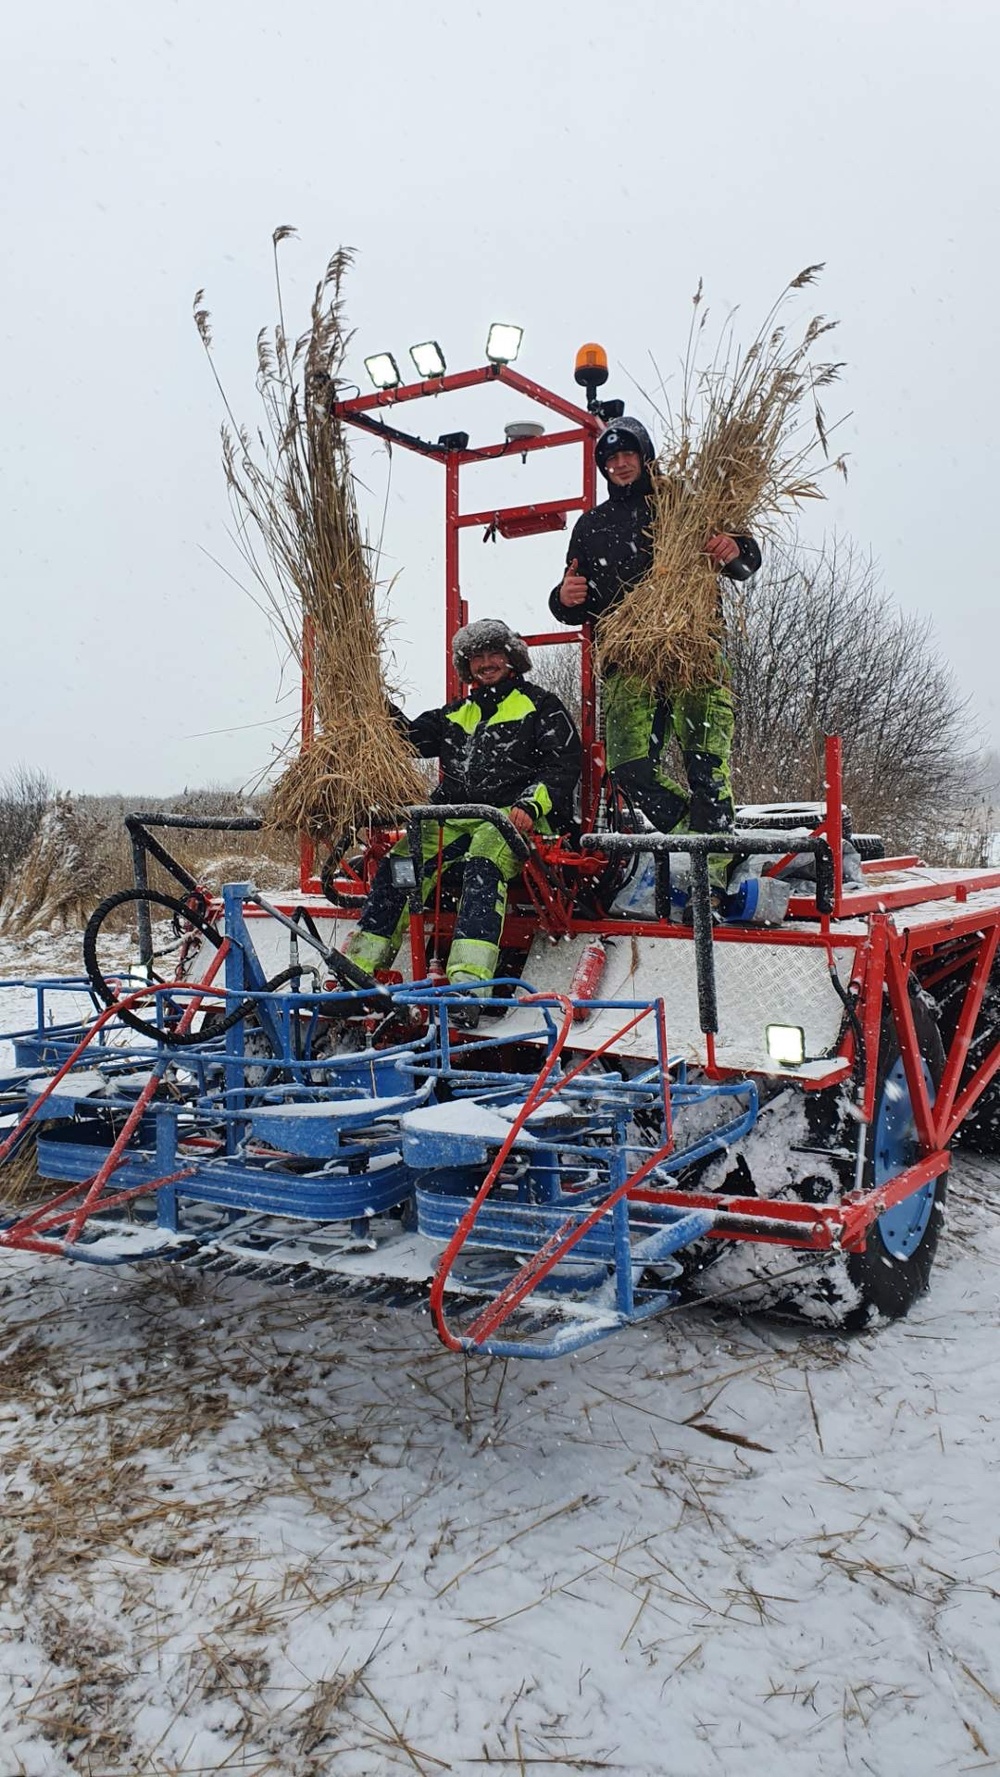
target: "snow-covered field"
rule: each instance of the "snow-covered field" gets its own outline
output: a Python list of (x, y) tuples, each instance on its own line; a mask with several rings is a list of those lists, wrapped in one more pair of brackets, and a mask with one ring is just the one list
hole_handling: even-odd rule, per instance
[(292, 1777), (620, 1771), (634, 1777), (862, 1772), (888, 1777), (1000, 1769), (1000, 1165), (958, 1158), (933, 1287), (905, 1321), (849, 1342), (737, 1317), (713, 1303), (681, 1310), (558, 1364), (464, 1364), (438, 1347), (427, 1319), (163, 1267), (116, 1274), (10, 1254), (0, 1256), (0, 1773), (187, 1776), (214, 1771)]

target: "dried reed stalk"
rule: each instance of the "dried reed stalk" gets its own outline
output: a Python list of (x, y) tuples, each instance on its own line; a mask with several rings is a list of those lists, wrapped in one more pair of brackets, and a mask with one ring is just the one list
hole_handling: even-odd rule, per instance
[[(424, 799), (425, 786), (410, 748), (388, 718), (382, 649), (388, 625), (378, 614), (371, 552), (359, 518), (344, 427), (330, 409), (340, 390), (347, 344), (342, 288), (353, 254), (341, 248), (331, 259), (313, 297), (309, 327), (294, 343), (286, 336), (277, 249), (293, 230), (279, 227), (273, 235), (279, 320), (272, 335), (262, 329), (257, 342), (257, 387), (264, 406), (267, 427), (254, 438), (236, 422), (222, 390), (231, 422), (222, 429), (223, 466), (236, 518), (238, 545), (284, 639), (312, 685), (316, 733), (278, 778), (268, 800), (266, 819), (277, 830), (333, 840), (345, 829), (398, 814), (407, 804)], [(195, 320), (221, 390), (212, 355), (208, 314), (200, 291), (195, 297)]]
[(680, 408), (666, 412), (667, 432), (653, 474), (651, 572), (599, 623), (598, 642), (602, 664), (616, 666), (650, 688), (674, 691), (718, 682), (724, 623), (716, 573), (703, 549), (715, 532), (773, 534), (780, 520), (805, 500), (825, 497), (817, 479), (816, 451), (832, 466), (846, 473), (843, 458), (829, 463), (828, 434), (817, 392), (837, 378), (840, 364), (811, 362), (812, 348), (836, 323), (814, 316), (798, 336), (790, 336), (778, 315), (791, 293), (815, 281), (821, 265), (807, 267), (783, 291), (748, 348), (737, 347), (728, 326), (707, 367), (698, 360), (707, 317), (699, 283), (684, 364)]
[(0, 1206), (6, 1209), (18, 1209), (41, 1196), (42, 1186), (37, 1169), (37, 1127), (32, 1126), (14, 1149), (12, 1153), (0, 1166)]

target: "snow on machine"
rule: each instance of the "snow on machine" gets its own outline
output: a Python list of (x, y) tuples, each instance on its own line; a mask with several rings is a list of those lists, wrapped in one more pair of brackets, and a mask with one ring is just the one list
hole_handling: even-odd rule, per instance
[[(398, 1305), (429, 1304), (440, 1336), (451, 1349), (548, 1358), (597, 1340), (709, 1287), (849, 1330), (904, 1313), (927, 1283), (942, 1226), (950, 1143), (960, 1134), (995, 1149), (1000, 1035), (995, 952), (1000, 934), (1000, 871), (932, 869), (913, 856), (883, 858), (870, 836), (847, 853), (839, 740), (828, 739), (825, 802), (740, 811), (733, 832), (660, 836), (622, 805), (604, 770), (591, 632), (528, 635), (532, 649), (570, 642), (579, 649), (584, 770), (577, 831), (525, 840), (496, 808), (460, 809), (494, 823), (524, 863), (505, 917), (500, 977), (474, 1030), (459, 1018), (465, 995), (442, 977), (455, 911), (446, 891), (423, 903), (417, 883), (422, 829), (460, 811), (430, 804), (412, 809), (402, 830), (373, 829), (321, 860), (304, 840), (299, 891), (268, 900), (248, 881), (210, 897), (172, 856), (162, 836), (172, 828), (255, 825), (171, 815), (128, 816), (136, 883), (97, 908), (84, 936), (85, 977), (35, 982), (36, 1020), (11, 1034), (13, 1061), (0, 1081), (7, 1118), (0, 1159), (8, 1168), (34, 1148), (32, 1199), (4, 1210), (0, 1246), (104, 1266), (170, 1259)], [(459, 532), (471, 526), (508, 539), (566, 527), (566, 514), (595, 504), (593, 441), (614, 406), (595, 397), (604, 374), (590, 351), (578, 369), (587, 408), (527, 380), (506, 361), (338, 402), (339, 417), (441, 465), (446, 481), (445, 634), (449, 697), (459, 690), (448, 645), (468, 617), (459, 582)], [(560, 430), (519, 423), (499, 443), (473, 448), (462, 432), (431, 443), (381, 418), (387, 407), (494, 383), (559, 416)], [(395, 861), (410, 894), (408, 969), (369, 981), (342, 954), (377, 863), (404, 834), (410, 854)], [(553, 448), (581, 450), (580, 494), (493, 511), (461, 511), (461, 471), (479, 463)], [(713, 916), (707, 857), (721, 851), (752, 860), (721, 924)], [(110, 962), (109, 930), (124, 917), (135, 920), (138, 966), (125, 974)], [(176, 884), (175, 895), (148, 887), (151, 856)], [(313, 705), (305, 676), (301, 744), (310, 745)], [(680, 882), (690, 914), (676, 916)]]

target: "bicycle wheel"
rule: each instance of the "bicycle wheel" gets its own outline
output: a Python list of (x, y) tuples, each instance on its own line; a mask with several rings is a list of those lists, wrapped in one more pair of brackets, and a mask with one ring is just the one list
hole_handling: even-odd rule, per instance
[[(158, 909), (163, 912), (156, 924), (163, 925), (162, 915), (170, 914), (171, 924), (168, 939), (154, 931), (154, 949), (146, 970), (151, 989), (182, 977), (196, 947), (195, 933), (218, 950), (223, 936), (207, 916), (189, 901), (144, 889), (128, 889), (106, 897), (93, 912), (85, 930), (83, 942), (84, 967), (95, 993), (105, 1005), (114, 1006), (123, 996), (109, 978), (119, 972), (108, 967), (101, 957), (101, 936), (112, 916), (131, 906), (136, 917), (133, 928), (137, 949), (139, 935), (138, 910), (143, 906), (154, 921)], [(180, 1047), (204, 1040), (200, 1032), (180, 1032), (174, 1027), (180, 1022), (186, 1003), (161, 994), (151, 994), (147, 1013), (133, 1008), (118, 1011), (122, 1022), (140, 1034)], [(171, 967), (162, 972), (167, 958), (176, 959)], [(120, 920), (114, 921), (120, 936)], [(162, 1002), (159, 1016), (156, 1002)]]

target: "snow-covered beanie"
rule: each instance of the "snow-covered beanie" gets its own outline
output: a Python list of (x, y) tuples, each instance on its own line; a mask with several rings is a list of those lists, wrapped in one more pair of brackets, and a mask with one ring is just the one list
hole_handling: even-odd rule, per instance
[(638, 452), (643, 465), (648, 468), (654, 461), (656, 455), (650, 435), (643, 424), (633, 417), (624, 416), (613, 422), (598, 438), (595, 449), (595, 459), (598, 470), (606, 476), (606, 462), (619, 450)]
[(505, 653), (514, 672), (525, 673), (531, 669), (531, 659), (522, 637), (511, 630), (505, 622), (498, 619), (488, 618), (475, 621), (457, 631), (452, 641), (452, 657), (456, 672), (464, 682), (470, 679), (470, 659), (473, 654), (496, 650)]

